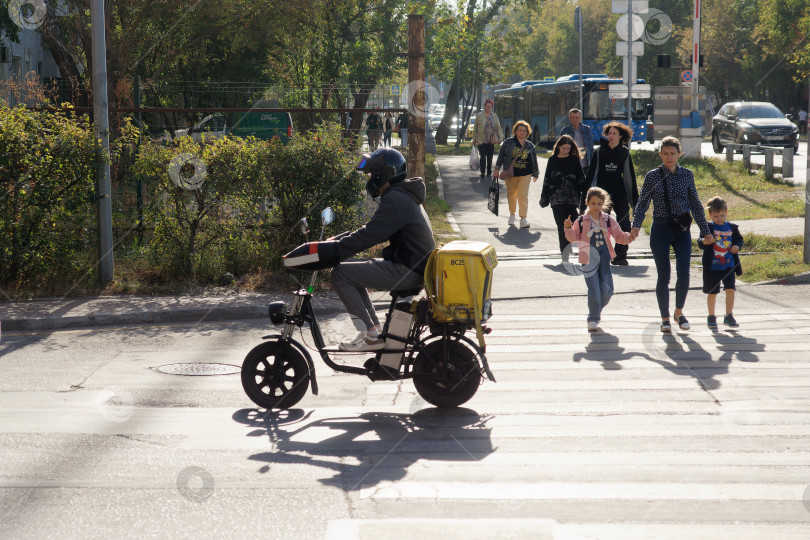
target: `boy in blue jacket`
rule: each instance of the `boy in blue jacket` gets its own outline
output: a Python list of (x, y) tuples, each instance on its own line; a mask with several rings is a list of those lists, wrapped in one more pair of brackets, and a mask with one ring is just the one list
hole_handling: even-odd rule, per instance
[(703, 292), (708, 295), (707, 300), (708, 311), (707, 324), (709, 328), (713, 330), (717, 329), (717, 322), (715, 314), (715, 305), (721, 282), (725, 291), (725, 311), (724, 324), (735, 328), (739, 326), (733, 316), (733, 310), (735, 291), (735, 275), (743, 275), (738, 254), (743, 245), (743, 238), (737, 225), (726, 221), (728, 210), (727, 204), (721, 197), (717, 196), (708, 201), (707, 207), (710, 218), (709, 227), (711, 233), (714, 237), (714, 243), (706, 244), (702, 238), (698, 239), (698, 244), (703, 250)]

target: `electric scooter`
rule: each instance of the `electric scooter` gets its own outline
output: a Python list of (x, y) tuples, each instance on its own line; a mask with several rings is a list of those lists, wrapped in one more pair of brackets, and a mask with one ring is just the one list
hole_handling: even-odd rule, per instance
[[(457, 407), (473, 398), (484, 378), (494, 381), (482, 346), (465, 335), (475, 327), (463, 322), (438, 322), (432, 317), (428, 297), (413, 300), (422, 289), (399, 290), (391, 291), (392, 297), (381, 336), (386, 348), (368, 352), (341, 351), (335, 346), (326, 346), (318, 323), (312, 301), (318, 270), (313, 270), (307, 288), (294, 291), (291, 307), (284, 302), (274, 302), (269, 305), (269, 318), (273, 324), (282, 326), (280, 333), (263, 336), (265, 341), (250, 351), (243, 362), (240, 381), (248, 397), (258, 406), (267, 409), (288, 409), (297, 404), (310, 388), (314, 395), (318, 394), (314, 363), (308, 349), (293, 337), (295, 329), (308, 325), (316, 349), (324, 363), (335, 371), (365, 376), (374, 381), (412, 379), (416, 390), (423, 399), (437, 407)], [(363, 366), (339, 364), (332, 360), (332, 356), (366, 356)], [(335, 217), (333, 210), (327, 207), (322, 213), (321, 241), (326, 227)], [(305, 218), (300, 224), (307, 233)], [(484, 333), (489, 333), (491, 329), (484, 327)]]

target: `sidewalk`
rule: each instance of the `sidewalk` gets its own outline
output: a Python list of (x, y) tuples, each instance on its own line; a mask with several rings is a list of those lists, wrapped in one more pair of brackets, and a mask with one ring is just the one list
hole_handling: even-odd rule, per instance
[[(140, 296), (110, 296), (85, 298), (48, 299), (20, 302), (0, 302), (0, 321), (3, 331), (43, 331), (68, 328), (76, 328), (96, 326), (153, 323), (173, 323), (184, 322), (194, 324), (225, 320), (268, 318), (267, 305), (272, 302), (282, 300), (289, 302), (292, 294), (231, 292), (220, 294), (207, 292), (201, 295), (168, 296), (162, 297)], [(316, 297), (318, 314), (343, 313), (343, 307), (336, 295), (322, 294)]]

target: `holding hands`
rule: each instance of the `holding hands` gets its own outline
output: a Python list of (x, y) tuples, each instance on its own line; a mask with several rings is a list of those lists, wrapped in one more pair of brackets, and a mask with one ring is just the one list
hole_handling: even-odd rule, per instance
[(571, 229), (572, 227), (572, 225), (571, 216), (568, 216), (564, 221), (564, 228), (567, 229)]
[(635, 240), (638, 236), (640, 231), (640, 227), (633, 227), (630, 232), (630, 234), (631, 242)]

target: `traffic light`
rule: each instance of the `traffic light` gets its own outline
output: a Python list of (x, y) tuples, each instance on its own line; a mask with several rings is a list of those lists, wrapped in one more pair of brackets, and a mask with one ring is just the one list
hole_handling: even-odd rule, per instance
[[(704, 64), (704, 55), (700, 53), (699, 58), (698, 67), (702, 68)], [(694, 53), (691, 57), (692, 63), (694, 60)]]
[(658, 54), (657, 57), (658, 68), (670, 68), (671, 64), (671, 59), (670, 55), (666, 54)]

